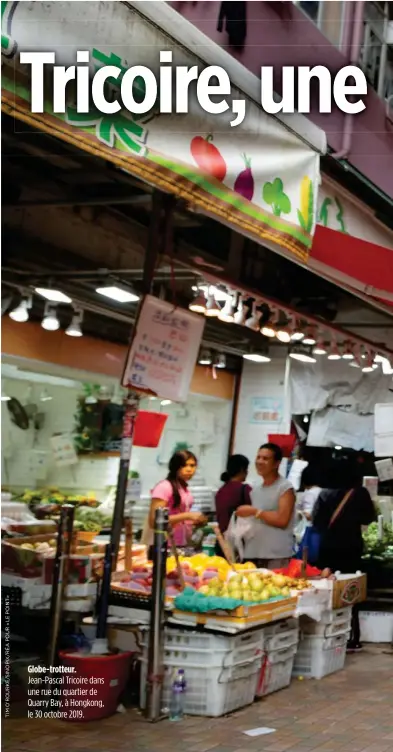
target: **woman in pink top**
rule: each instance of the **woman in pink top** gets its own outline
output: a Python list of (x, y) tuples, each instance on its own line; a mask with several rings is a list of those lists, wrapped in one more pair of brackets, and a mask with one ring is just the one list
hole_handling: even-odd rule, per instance
[(151, 532), (154, 530), (155, 514), (157, 507), (164, 507), (168, 509), (170, 523), (173, 530), (174, 540), (177, 546), (184, 547), (192, 530), (193, 525), (206, 523), (206, 519), (200, 512), (192, 512), (193, 498), (188, 488), (188, 483), (194, 475), (197, 467), (197, 460), (194, 454), (187, 450), (183, 450), (175, 453), (171, 458), (169, 464), (169, 472), (166, 480), (159, 482), (153, 490), (149, 516), (149, 524)]

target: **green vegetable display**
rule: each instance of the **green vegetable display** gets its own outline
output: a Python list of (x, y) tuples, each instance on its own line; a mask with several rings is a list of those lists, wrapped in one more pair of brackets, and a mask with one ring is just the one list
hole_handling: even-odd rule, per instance
[(84, 509), (83, 508), (75, 510), (74, 521), (74, 528), (76, 531), (91, 532), (97, 531), (110, 526), (112, 522), (112, 517), (104, 514), (98, 510)]
[(378, 523), (372, 523), (363, 534), (363, 538), (365, 546), (364, 554), (364, 558), (371, 558), (385, 561), (388, 560), (393, 560), (393, 525), (384, 523), (383, 526), (383, 533), (382, 538), (379, 538), (378, 531)]

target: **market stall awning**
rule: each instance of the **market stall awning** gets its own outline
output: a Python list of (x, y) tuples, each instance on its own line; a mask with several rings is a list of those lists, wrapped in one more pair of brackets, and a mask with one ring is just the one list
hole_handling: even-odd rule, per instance
[(368, 297), (393, 307), (393, 232), (377, 220), (371, 210), (332, 181), (324, 178), (318, 196), (318, 221), (309, 258), (309, 264), (311, 268), (329, 278), (336, 284), (343, 285)]
[[(37, 128), (74, 144), (88, 152), (113, 163), (152, 185), (186, 200), (190, 206), (260, 241), (285, 250), (301, 260), (307, 260), (315, 229), (319, 178), (319, 157), (326, 147), (325, 134), (304, 118), (297, 115), (279, 119), (264, 113), (259, 104), (259, 81), (231, 56), (208, 39), (165, 3), (140, 3), (2, 2), (2, 51), (6, 61), (3, 70), (2, 106), (5, 111)], [(172, 67), (197, 65), (200, 71), (209, 64), (221, 65), (231, 75), (232, 89), (228, 102), (241, 99), (246, 101), (246, 117), (241, 125), (230, 127), (234, 116), (231, 109), (219, 115), (208, 115), (191, 97), (188, 115), (163, 115), (154, 110), (147, 116), (132, 116), (124, 110), (115, 115), (103, 115), (94, 109), (83, 115), (71, 103), (64, 115), (54, 113), (49, 97), (43, 114), (32, 114), (30, 110), (30, 82), (19, 68), (16, 51), (56, 51), (56, 64), (75, 65), (77, 50), (89, 50), (92, 73), (104, 65), (117, 65), (125, 71), (132, 65), (146, 65), (158, 76), (160, 51), (170, 48), (173, 53)], [(114, 79), (113, 89), (119, 88)]]

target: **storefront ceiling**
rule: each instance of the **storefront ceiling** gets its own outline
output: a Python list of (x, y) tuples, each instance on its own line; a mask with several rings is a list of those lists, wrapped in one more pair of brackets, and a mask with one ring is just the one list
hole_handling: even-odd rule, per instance
[[(11, 118), (3, 115), (3, 184), (8, 187), (3, 193), (3, 286), (8, 293), (35, 282), (52, 279), (80, 305), (85, 309), (87, 331), (121, 342), (128, 340), (136, 307), (107, 303), (95, 293), (95, 287), (105, 276), (101, 269), (109, 270), (117, 281), (131, 283), (140, 290), (152, 205), (152, 189), (124, 172), (71, 146), (44, 134), (35, 133), (33, 140), (27, 125), (17, 131)], [(240, 287), (254, 289), (298, 310), (304, 316), (313, 315), (329, 322), (340, 322), (341, 326), (392, 347), (392, 319), (382, 314), (375, 314), (370, 306), (364, 305), (335, 285), (325, 281), (303, 267), (277, 255), (263, 246), (243, 238), (224, 226), (195, 212), (183, 202), (177, 202), (173, 218), (173, 258), (161, 257), (156, 268), (154, 294), (165, 293), (168, 298), (175, 292), (177, 303), (188, 305), (193, 284), (212, 268), (219, 278), (237, 279)], [(254, 339), (260, 343), (261, 337), (245, 329), (216, 322), (207, 322), (205, 338), (223, 348), (241, 354)], [(39, 318), (43, 313), (38, 303), (33, 315)], [(384, 329), (384, 341), (378, 334)]]

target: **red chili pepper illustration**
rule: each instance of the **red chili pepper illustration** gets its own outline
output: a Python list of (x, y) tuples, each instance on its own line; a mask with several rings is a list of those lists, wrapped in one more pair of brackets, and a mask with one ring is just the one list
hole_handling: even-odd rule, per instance
[(212, 137), (210, 134), (206, 139), (200, 136), (194, 137), (191, 142), (190, 148), (192, 156), (200, 169), (211, 176), (222, 182), (226, 176), (227, 168), (225, 161), (217, 148), (212, 143)]

